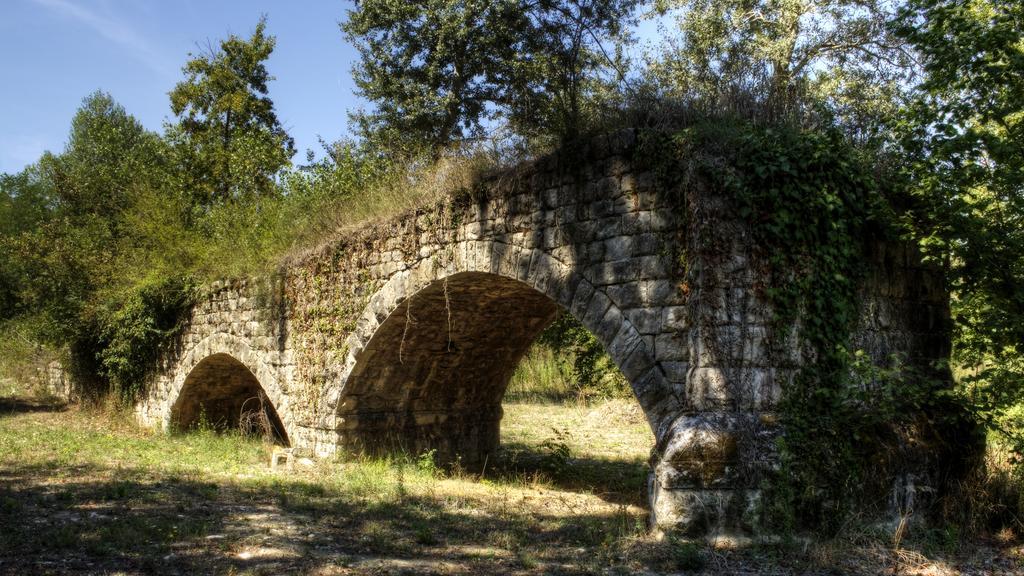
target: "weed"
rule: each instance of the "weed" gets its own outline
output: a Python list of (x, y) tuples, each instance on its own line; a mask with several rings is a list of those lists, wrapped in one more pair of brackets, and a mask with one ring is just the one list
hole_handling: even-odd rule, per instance
[(436, 449), (432, 449), (422, 453), (417, 457), (416, 466), (419, 471), (429, 476), (434, 477), (439, 474), (439, 469), (436, 463)]
[(686, 541), (669, 539), (669, 545), (671, 552), (671, 559), (675, 569), (690, 571), (698, 571), (704, 568), (706, 561), (702, 553), (702, 547), (695, 543), (690, 541)]
[(551, 428), (554, 437), (541, 442), (540, 447), (544, 453), (542, 461), (544, 467), (553, 473), (559, 476), (564, 476), (571, 473), (572, 457), (572, 452), (568, 442), (571, 440), (571, 434), (567, 429), (557, 428)]

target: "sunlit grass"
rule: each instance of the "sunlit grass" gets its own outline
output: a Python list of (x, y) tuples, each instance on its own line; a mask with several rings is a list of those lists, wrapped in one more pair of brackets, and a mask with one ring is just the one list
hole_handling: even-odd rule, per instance
[[(382, 458), (349, 457), (300, 462), (292, 472), (272, 471), (269, 466), (270, 446), (244, 436), (203, 431), (177, 435), (148, 432), (135, 426), (130, 414), (110, 409), (59, 408), (31, 402), (5, 404), (0, 413), (0, 553), (0, 572), (155, 573), (495, 573), (659, 573), (706, 569), (705, 573), (792, 574), (832, 567), (851, 574), (872, 574), (895, 565), (936, 574), (957, 573), (945, 547), (932, 548), (935, 537), (892, 548), (886, 533), (859, 535), (799, 549), (766, 547), (724, 552), (690, 540), (653, 538), (647, 531), (644, 486), (652, 436), (634, 400), (590, 404), (505, 403), (502, 453), (486, 474), (438, 469), (424, 456), (397, 454)], [(984, 548), (981, 562), (997, 570), (1015, 569), (1008, 559)], [(551, 459), (552, 444), (565, 444), (567, 459)]]
[(505, 397), (506, 401), (559, 402), (583, 398), (573, 373), (571, 364), (566, 357), (545, 346), (534, 345), (530, 347), (512, 375)]
[[(268, 465), (271, 446), (243, 436), (202, 431), (185, 434), (154, 433), (135, 427), (128, 414), (109, 409), (72, 407), (38, 410), (0, 412), (0, 521), (15, 527), (0, 535), (0, 552), (29, 562), (37, 555), (75, 551), (108, 566), (121, 566), (120, 562), (147, 563), (194, 547), (190, 569), (215, 572), (241, 554), (270, 554), (269, 550), (303, 548), (311, 537), (341, 556), (353, 552), (387, 557), (419, 554), (439, 548), (447, 559), (471, 564), (502, 559), (519, 568), (541, 569), (550, 562), (569, 562), (579, 546), (603, 546), (603, 556), (587, 558), (586, 563), (608, 563), (611, 543), (644, 536), (646, 512), (634, 502), (618, 503), (593, 495), (603, 490), (569, 491), (569, 483), (586, 476), (563, 470), (526, 469), (495, 462), (487, 474), (443, 470), (421, 455), (397, 455), (381, 458), (351, 457), (300, 462), (292, 472), (273, 472)], [(514, 408), (506, 423), (532, 417), (522, 404)], [(515, 445), (543, 456), (543, 447), (525, 445), (532, 439), (519, 435)], [(564, 420), (573, 407), (560, 416), (545, 405), (544, 423)], [(41, 519), (39, 525), (19, 525), (11, 519), (25, 515)], [(302, 553), (289, 553), (288, 557), (299, 563)]]

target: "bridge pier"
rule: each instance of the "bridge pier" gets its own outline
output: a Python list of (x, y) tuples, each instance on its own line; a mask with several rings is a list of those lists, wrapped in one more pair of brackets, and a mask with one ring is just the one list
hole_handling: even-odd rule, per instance
[(499, 446), (502, 409), (500, 405), (470, 407), (456, 410), (429, 409), (400, 412), (365, 412), (341, 418), (337, 431), (338, 448), (346, 452), (379, 454), (399, 452), (415, 456), (433, 451), (434, 461), (442, 466), (456, 464), (469, 470), (480, 470), (489, 462), (493, 463)]
[(648, 486), (652, 525), (660, 529), (673, 531), (687, 536), (752, 535), (757, 531), (760, 518), (761, 481), (775, 461), (774, 441), (778, 432), (777, 428), (765, 414), (739, 413), (710, 413), (679, 416), (674, 420), (658, 443), (652, 457)]

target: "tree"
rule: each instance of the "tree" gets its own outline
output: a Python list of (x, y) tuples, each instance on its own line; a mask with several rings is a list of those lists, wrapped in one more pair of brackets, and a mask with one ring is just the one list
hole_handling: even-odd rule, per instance
[(17, 174), (0, 174), (0, 321), (12, 318), (21, 311), (19, 293), (23, 285), (24, 271), (15, 255), (14, 249), (18, 237), (31, 231), (49, 218), (52, 205), (46, 187), (41, 185), (38, 176), (38, 171), (31, 167)]
[(745, 103), (753, 96), (754, 103), (775, 113), (791, 113), (813, 101), (827, 104), (854, 132), (873, 129), (874, 117), (895, 110), (894, 98), (912, 70), (912, 60), (888, 25), (894, 13), (890, 3), (878, 0), (655, 0), (655, 13), (674, 15), (679, 33), (668, 38), (662, 54), (653, 62), (652, 71), (662, 90), (670, 95), (703, 101), (718, 109)]
[(248, 195), (265, 195), (274, 192), (274, 175), (289, 164), (295, 152), (293, 141), (280, 124), (268, 93), (268, 84), (273, 78), (266, 69), (265, 62), (275, 47), (275, 38), (265, 34), (266, 20), (262, 17), (250, 38), (245, 40), (233, 35), (220, 43), (219, 49), (209, 48), (205, 54), (191, 57), (183, 69), (187, 78), (170, 91), (171, 108), (179, 123), (168, 127), (168, 135), (176, 144), (185, 186), (199, 204), (207, 206)]
[(598, 54), (603, 40), (622, 31), (622, 23), (633, 7), (633, 0), (513, 0), (481, 1), (428, 0), (422, 3), (406, 3), (389, 0), (360, 1), (341, 28), (358, 50), (362, 58), (353, 71), (359, 93), (373, 103), (373, 110), (353, 116), (362, 135), (380, 149), (395, 152), (425, 147), (437, 150), (457, 141), (482, 135), (497, 122), (505, 122), (515, 135), (529, 137), (546, 130), (574, 134), (581, 125), (585, 82), (608, 57)]
[(919, 52), (925, 76), (914, 101), (906, 108), (902, 134), (903, 149), (911, 163), (909, 177), (918, 204), (911, 220), (912, 229), (926, 253), (947, 268), (953, 295), (952, 304), (955, 326), (954, 359), (983, 416), (993, 424), (1007, 407), (1024, 399), (1024, 42), (1024, 3), (1005, 0), (911, 0), (901, 13), (895, 30)]
[(79, 333), (84, 318), (90, 316), (95, 304), (94, 292), (122, 272), (118, 256), (134, 231), (124, 221), (125, 211), (131, 207), (138, 190), (142, 188), (160, 189), (167, 179), (164, 145), (158, 135), (147, 131), (106, 93), (97, 92), (85, 98), (73, 119), (67, 144), (61, 154), (45, 153), (38, 163), (16, 176), (6, 178), (3, 185), (19, 204), (33, 204), (37, 216), (10, 231), (7, 240), (7, 254), (18, 262), (11, 267), (24, 273), (18, 282), (19, 306), (42, 313), (48, 320), (50, 341), (64, 341)]
[(106, 93), (98, 92), (86, 97), (73, 119), (68, 141), (61, 154), (45, 153), (38, 163), (17, 175), (3, 177), (0, 206), (9, 204), (19, 217), (0, 224), (0, 297), (5, 298), (4, 320), (17, 315), (27, 319), (36, 341), (70, 348), (74, 370), (87, 382), (101, 381), (125, 387), (139, 374), (124, 369), (123, 354), (144, 355), (153, 351), (160, 332), (175, 322), (170, 310), (185, 297), (182, 261), (166, 265), (167, 255), (176, 255), (177, 236), (164, 232), (184, 230), (185, 207), (171, 185), (167, 145), (158, 135), (148, 131)]

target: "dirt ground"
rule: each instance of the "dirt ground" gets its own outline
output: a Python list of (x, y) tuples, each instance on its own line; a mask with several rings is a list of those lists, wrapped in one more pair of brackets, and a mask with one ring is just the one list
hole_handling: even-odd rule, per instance
[(606, 405), (588, 408), (520, 404), (506, 407), (504, 457), (484, 476), (437, 470), (429, 459), (412, 457), (372, 460), (300, 461), (292, 471), (269, 470), (269, 447), (251, 439), (205, 432), (171, 436), (139, 430), (122, 414), (22, 399), (0, 399), (0, 574), (638, 574), (837, 575), (841, 574), (942, 575), (1023, 574), (1020, 547), (1013, 535), (965, 545), (932, 537), (895, 549), (884, 534), (865, 534), (837, 541), (724, 549), (649, 535), (642, 486), (649, 433), (627, 406)]

